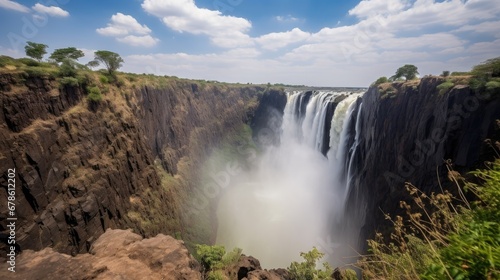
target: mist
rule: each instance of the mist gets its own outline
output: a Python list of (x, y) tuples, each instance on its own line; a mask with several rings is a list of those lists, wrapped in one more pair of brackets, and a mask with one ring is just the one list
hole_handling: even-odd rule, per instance
[[(224, 245), (228, 249), (238, 247), (243, 249), (243, 253), (258, 258), (264, 268), (287, 268), (292, 261), (301, 261), (300, 252), (307, 252), (315, 246), (325, 254), (325, 260), (334, 265), (342, 265), (347, 261), (342, 259), (352, 255), (354, 248), (347, 244), (347, 238), (352, 234), (341, 231), (341, 224), (346, 188), (345, 184), (340, 179), (342, 154), (346, 149), (340, 144), (347, 133), (342, 128), (349, 117), (351, 107), (357, 96), (351, 96), (340, 102), (332, 119), (325, 119), (326, 106), (342, 93), (320, 92), (305, 100), (303, 95), (290, 93), (284, 115), (279, 145), (269, 145), (253, 162), (252, 167), (231, 178), (229, 185), (220, 198), (217, 210), (218, 227), (216, 244)], [(329, 152), (328, 157), (320, 153), (325, 122), (331, 122), (332, 126), (329, 135)], [(307, 108), (301, 104), (308, 101)]]

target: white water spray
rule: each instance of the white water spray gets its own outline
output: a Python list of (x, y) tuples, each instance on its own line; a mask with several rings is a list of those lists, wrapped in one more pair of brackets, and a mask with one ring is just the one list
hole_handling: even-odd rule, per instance
[[(345, 160), (345, 148), (342, 142), (347, 136), (344, 129), (353, 110), (353, 105), (359, 95), (350, 95), (338, 104), (332, 118), (326, 119), (329, 103), (343, 93), (333, 92), (318, 92), (306, 98), (304, 93), (290, 93), (283, 117), (281, 144), (276, 147), (269, 147), (257, 161), (255, 168), (231, 180), (231, 185), (221, 198), (217, 209), (218, 225), (217, 244), (225, 245), (229, 249), (236, 247), (242, 248), (245, 254), (257, 257), (265, 268), (288, 267), (291, 261), (300, 260), (300, 252), (309, 251), (314, 246), (328, 255), (327, 259), (334, 265), (342, 264), (338, 260), (345, 256), (346, 252), (333, 247), (339, 246), (343, 241), (338, 239), (331, 227), (333, 219), (339, 220), (336, 212), (341, 212), (345, 204), (346, 188), (345, 184), (340, 182), (337, 168), (338, 164), (334, 164)], [(326, 122), (331, 123), (328, 159), (320, 151), (324, 137)]]

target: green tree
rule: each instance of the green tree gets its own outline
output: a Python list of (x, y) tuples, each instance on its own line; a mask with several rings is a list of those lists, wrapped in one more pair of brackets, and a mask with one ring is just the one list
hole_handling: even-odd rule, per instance
[(296, 262), (292, 262), (288, 269), (293, 279), (310, 280), (323, 280), (330, 279), (333, 272), (331, 267), (327, 262), (323, 263), (324, 270), (320, 269), (316, 269), (317, 263), (321, 258), (325, 255), (319, 251), (315, 246), (313, 249), (307, 253), (301, 252), (300, 255), (305, 261), (300, 263)]
[(54, 50), (54, 51), (49, 58), (54, 60), (59, 63), (61, 63), (65, 60), (68, 59), (77, 60), (82, 57), (84, 56), (84, 54), (81, 50), (77, 49), (74, 47), (69, 47), (67, 48), (63, 48)]
[(88, 65), (93, 67), (98, 65), (100, 63), (104, 64), (110, 75), (113, 76), (115, 71), (122, 66), (123, 60), (120, 56), (119, 54), (109, 51), (103, 50), (99, 50), (94, 53), (95, 57), (94, 61), (90, 61)]
[(490, 77), (500, 77), (500, 57), (489, 59), (480, 64), (473, 67), (472, 72), (475, 75), (484, 75)]
[(26, 46), (25, 47), (25, 51), (26, 55), (30, 57), (39, 61), (41, 61), (41, 60), (46, 53), (46, 49), (48, 46), (44, 44), (28, 41)]
[(379, 85), (383, 83), (387, 83), (389, 81), (387, 77), (384, 76), (379, 78), (374, 82), (374, 85)]
[(398, 68), (394, 76), (391, 77), (392, 80), (396, 80), (403, 77), (407, 80), (411, 80), (416, 78), (416, 75), (418, 75), (418, 69), (416, 66), (409, 64), (407, 64), (403, 66), (399, 68)]

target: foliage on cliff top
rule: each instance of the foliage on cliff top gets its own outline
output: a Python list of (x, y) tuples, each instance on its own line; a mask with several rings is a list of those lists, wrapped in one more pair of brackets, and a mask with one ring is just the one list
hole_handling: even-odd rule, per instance
[(401, 207), (406, 209), (409, 218), (407, 222), (398, 216), (394, 219), (386, 215), (394, 223), (394, 231), (390, 234), (391, 243), (384, 244), (382, 235), (378, 234), (376, 240), (369, 240), (370, 255), (364, 256), (358, 263), (366, 279), (499, 279), (500, 273), (500, 159), (490, 165), (489, 169), (476, 171), (471, 173), (484, 183), (479, 185), (468, 182), (455, 171), (449, 169), (449, 177), (459, 188), (467, 190), (478, 197), (477, 201), (470, 204), (460, 190), (460, 198), (453, 197), (449, 192), (427, 195), (421, 192), (411, 184), (406, 186), (414, 200), (413, 206), (401, 201)]
[(300, 255), (304, 260), (303, 262), (292, 262), (288, 268), (288, 270), (293, 278), (293, 279), (312, 280), (322, 280), (331, 279), (331, 275), (334, 273), (331, 267), (327, 262), (323, 263), (323, 269), (317, 269), (317, 262), (323, 258), (324, 254), (319, 251), (315, 246), (311, 251), (307, 252), (301, 252)]
[(484, 92), (492, 94), (500, 94), (500, 57), (491, 59), (487, 60), (480, 64), (475, 66), (474, 67), (471, 72), (474, 76), (470, 81), (471, 88), (479, 92)]

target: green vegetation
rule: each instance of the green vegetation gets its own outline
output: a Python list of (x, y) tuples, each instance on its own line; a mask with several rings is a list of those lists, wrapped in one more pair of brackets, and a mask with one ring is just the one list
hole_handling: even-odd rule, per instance
[(124, 62), (122, 58), (121, 58), (119, 54), (109, 51), (103, 50), (99, 50), (94, 53), (95, 57), (93, 61), (89, 62), (89, 67), (94, 67), (100, 64), (104, 64), (107, 70), (109, 75), (115, 77), (115, 71), (121, 67), (123, 62)]
[(437, 86), (438, 91), (439, 89), (439, 94), (441, 95), (445, 93), (451, 88), (455, 86), (453, 82), (449, 80), (446, 81)]
[(98, 103), (98, 102), (102, 101), (102, 97), (103, 98), (100, 90), (97, 86), (93, 86), (88, 88), (88, 95), (87, 97), (90, 102)]
[(25, 47), (25, 51), (26, 55), (30, 57), (39, 61), (41, 61), (43, 57), (47, 52), (46, 51), (47, 45), (28, 41), (26, 46)]
[[(438, 194), (426, 195), (408, 183), (407, 189), (414, 199), (412, 203), (400, 202), (401, 207), (407, 211), (407, 221), (398, 215), (394, 220), (387, 215), (394, 225), (394, 230), (390, 235), (391, 242), (387, 245), (383, 241), (383, 236), (378, 234), (376, 240), (369, 240), (370, 255), (364, 257), (358, 262), (358, 266), (363, 270), (364, 279), (500, 279), (500, 159), (490, 165), (489, 169), (477, 171), (472, 173), (481, 183), (480, 185), (468, 182), (455, 171), (449, 170), (449, 177), (459, 188), (460, 198), (453, 197), (448, 191)], [(461, 189), (471, 192), (478, 198), (475, 202), (468, 203)]]
[(77, 49), (74, 47), (70, 47), (66, 48), (56, 49), (49, 58), (59, 63), (62, 63), (67, 60), (77, 60), (82, 57), (84, 56), (84, 54), (81, 50)]
[(79, 82), (77, 78), (71, 77), (62, 77), (60, 81), (61, 86), (70, 86), (74, 87), (79, 86)]
[(378, 85), (389, 82), (388, 78), (384, 76), (379, 78), (371, 85)]
[(324, 254), (319, 251), (315, 246), (311, 251), (305, 253), (301, 251), (300, 255), (304, 260), (304, 262), (292, 262), (288, 270), (293, 279), (310, 280), (317, 280), (330, 279), (333, 272), (331, 267), (327, 262), (323, 263), (323, 269), (317, 269), (317, 262), (323, 258)]
[(224, 270), (226, 270), (237, 263), (241, 256), (242, 250), (238, 248), (235, 248), (231, 251), (226, 253), (224, 246), (216, 245), (211, 246), (202, 244), (200, 245), (196, 245), (196, 252), (195, 256), (202, 265), (207, 275), (207, 279), (212, 279), (216, 280), (221, 279), (227, 279), (225, 275)]
[(448, 77), (450, 75), (450, 71), (443, 71), (441, 75), (441, 76), (446, 77)]
[(403, 77), (407, 80), (409, 80), (416, 79), (418, 74), (418, 69), (416, 66), (408, 64), (405, 65), (397, 69), (395, 75), (390, 78), (393, 81), (397, 80)]
[(478, 92), (484, 92), (490, 94), (496, 94), (500, 93), (500, 57), (487, 60), (480, 64), (474, 67), (471, 72), (474, 76), (470, 81), (470, 87), (474, 90)]

